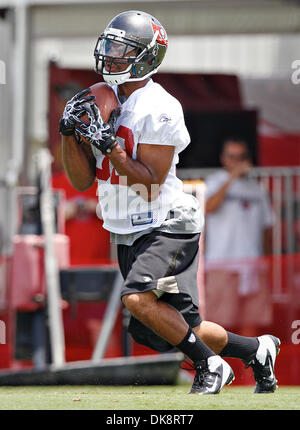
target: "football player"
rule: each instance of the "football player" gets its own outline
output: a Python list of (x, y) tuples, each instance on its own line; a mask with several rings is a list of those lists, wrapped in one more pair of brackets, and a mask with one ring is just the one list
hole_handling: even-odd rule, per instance
[[(184, 193), (182, 183), (175, 175), (180, 152), (186, 148), (190, 141), (180, 103), (150, 77), (156, 73), (166, 54), (168, 43), (167, 33), (159, 21), (149, 14), (139, 11), (126, 11), (114, 17), (97, 41), (94, 53), (97, 71), (112, 88), (119, 102), (119, 112), (115, 112), (108, 123), (104, 122), (92, 96), (87, 96), (89, 89), (80, 93), (68, 102), (60, 122), (65, 169), (74, 187), (81, 191), (89, 188), (97, 177), (99, 186), (98, 193), (104, 222), (103, 227), (111, 232), (111, 241), (117, 244), (119, 265), (124, 281), (121, 297), (123, 303), (131, 314), (128, 330), (136, 341), (161, 352), (177, 348), (192, 360), (196, 373), (190, 393), (205, 394), (215, 394), (234, 379), (233, 370), (222, 357), (238, 357), (253, 368), (256, 381), (256, 392), (274, 392), (277, 383), (274, 373), (274, 366), (280, 340), (271, 335), (249, 338), (230, 333), (215, 323), (201, 320), (198, 310), (197, 271), (199, 256), (199, 239), (204, 221), (198, 202), (193, 196)], [(80, 118), (84, 112), (88, 115), (89, 123), (82, 122)], [(89, 141), (90, 145), (82, 142), (81, 137)]]

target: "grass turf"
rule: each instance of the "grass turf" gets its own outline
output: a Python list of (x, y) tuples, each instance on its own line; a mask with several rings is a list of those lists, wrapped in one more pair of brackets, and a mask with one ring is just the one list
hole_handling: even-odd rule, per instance
[(300, 410), (300, 386), (281, 386), (272, 394), (253, 395), (253, 387), (226, 387), (217, 395), (208, 396), (186, 395), (191, 385), (183, 384), (174, 386), (128, 386), (124, 387), (108, 386), (56, 386), (0, 387), (0, 395), (1, 399), (0, 410), (279, 410)]

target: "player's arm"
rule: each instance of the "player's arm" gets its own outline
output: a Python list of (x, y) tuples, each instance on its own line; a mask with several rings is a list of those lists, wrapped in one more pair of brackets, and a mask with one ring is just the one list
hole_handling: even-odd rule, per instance
[(161, 186), (164, 182), (171, 166), (174, 155), (174, 146), (168, 146), (144, 144), (139, 144), (137, 151), (137, 159), (133, 160), (120, 145), (117, 145), (108, 156), (111, 162), (114, 166), (119, 175), (127, 178), (127, 185), (132, 187), (141, 193), (141, 197), (149, 201), (157, 198)]
[(227, 191), (232, 181), (232, 178), (229, 178), (219, 189), (219, 190), (208, 198), (205, 205), (205, 209), (206, 213), (212, 213), (218, 210), (222, 204), (226, 196)]
[(64, 167), (68, 177), (74, 188), (81, 192), (86, 190), (92, 186), (95, 180), (96, 174), (96, 161), (89, 144), (84, 143), (78, 144), (74, 136), (70, 136), (62, 136), (62, 155)]
[(96, 174), (96, 161), (91, 149), (90, 145), (83, 143), (79, 145), (75, 136), (75, 129), (80, 117), (84, 112), (83, 106), (88, 102), (90, 102), (96, 98), (92, 95), (86, 95), (90, 93), (90, 88), (88, 88), (75, 95), (72, 99), (67, 102), (62, 116), (59, 123), (59, 131), (62, 136), (62, 157), (65, 170), (70, 181), (74, 187), (79, 191), (85, 191), (93, 185)]
[(223, 203), (227, 193), (228, 189), (231, 185), (232, 181), (248, 173), (251, 167), (249, 162), (245, 161), (240, 163), (232, 170), (228, 179), (218, 190), (207, 199), (205, 207), (206, 213), (211, 213), (217, 211)]
[(140, 194), (143, 199), (148, 201), (156, 199), (159, 193), (159, 188), (163, 183), (171, 166), (174, 154), (174, 147), (170, 145), (155, 145), (142, 143), (138, 145), (137, 155), (137, 159), (133, 160), (120, 145), (118, 145), (114, 131), (113, 123), (115, 116), (113, 115), (109, 123), (105, 123), (102, 118), (98, 106), (92, 102), (89, 106), (84, 107), (89, 119), (89, 124), (79, 120), (75, 128), (78, 134), (84, 137), (101, 152), (108, 157), (118, 173), (120, 177), (126, 177), (126, 185), (133, 187)]

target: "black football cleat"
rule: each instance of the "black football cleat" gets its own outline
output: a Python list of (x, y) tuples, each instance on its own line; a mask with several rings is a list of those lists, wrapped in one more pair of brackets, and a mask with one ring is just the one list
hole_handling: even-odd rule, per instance
[(198, 362), (195, 366), (196, 373), (192, 387), (189, 393), (190, 394), (208, 395), (209, 394), (218, 394), (224, 385), (229, 385), (234, 379), (234, 375), (233, 371), (226, 361), (224, 361), (221, 357), (217, 355), (218, 356), (212, 356), (205, 360)]
[(259, 346), (255, 354), (251, 356), (248, 360), (243, 360), (247, 367), (252, 367), (256, 384), (255, 388), (254, 393), (272, 393), (276, 390), (277, 386), (277, 381), (274, 372), (276, 358), (280, 350), (279, 347), (280, 341), (277, 337), (270, 335), (264, 335), (257, 338), (259, 342)]

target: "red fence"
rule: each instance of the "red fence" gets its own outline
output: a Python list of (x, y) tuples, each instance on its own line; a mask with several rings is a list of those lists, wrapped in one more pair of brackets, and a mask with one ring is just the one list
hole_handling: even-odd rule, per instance
[[(204, 279), (206, 283), (205, 295), (206, 301), (206, 318), (222, 323), (226, 322), (225, 329), (239, 333), (246, 328), (241, 322), (251, 322), (249, 326), (257, 337), (268, 332), (280, 337), (282, 344), (276, 367), (276, 375), (281, 385), (300, 385), (300, 254), (260, 259), (256, 261), (258, 269), (259, 289), (248, 297), (239, 293), (239, 275), (236, 270), (228, 273), (215, 268), (211, 271), (206, 271)], [(79, 303), (68, 303), (63, 311), (66, 345), (66, 361), (86, 360), (90, 359), (102, 322), (102, 317), (105, 311), (106, 302), (91, 303)], [(16, 335), (15, 330), (16, 314), (19, 309), (12, 308), (11, 298), (16, 296), (15, 286), (10, 283), (8, 287), (10, 304), (1, 310), (0, 317), (6, 324), (6, 344), (0, 344), (0, 368), (13, 368), (33, 365), (30, 361), (16, 360), (14, 356)], [(122, 343), (123, 339), (122, 322), (122, 314), (120, 309), (114, 330), (107, 348), (106, 357), (116, 357), (122, 355)], [(238, 359), (228, 359), (236, 374), (236, 384), (253, 384), (253, 378), (250, 370), (245, 370), (243, 365)], [(274, 267), (279, 268), (282, 274), (281, 290), (273, 294), (272, 289), (274, 273)], [(137, 355), (154, 353), (149, 349), (132, 342), (132, 355)], [(229, 309), (235, 309), (235, 313), (229, 314), (227, 303), (231, 301), (234, 305)], [(26, 285), (26, 296), (30, 301), (30, 295)], [(245, 318), (245, 312), (249, 312), (250, 321)], [(18, 286), (18, 295), (22, 298), (22, 292)], [(221, 309), (221, 313), (216, 313), (216, 309)], [(32, 293), (36, 295), (35, 285)], [(206, 292), (208, 288), (212, 288), (210, 292)], [(211, 303), (215, 303), (215, 310)]]

